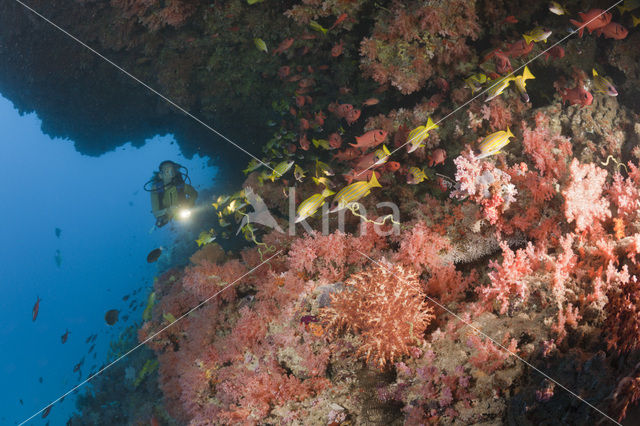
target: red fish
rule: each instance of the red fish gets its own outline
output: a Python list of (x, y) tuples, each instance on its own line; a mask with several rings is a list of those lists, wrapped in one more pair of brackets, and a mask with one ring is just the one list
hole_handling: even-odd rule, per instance
[(361, 155), (361, 152), (357, 149), (353, 148), (349, 148), (333, 155), (333, 158), (339, 161), (343, 161), (344, 162), (353, 160), (357, 158)]
[(359, 137), (356, 137), (356, 144), (350, 144), (351, 146), (365, 150), (366, 149), (377, 146), (385, 141), (387, 137), (388, 132), (380, 129), (372, 130)]
[(449, 83), (443, 78), (437, 78), (435, 81), (436, 84), (440, 89), (442, 93), (446, 93), (449, 91), (450, 87)]
[(383, 165), (385, 163), (380, 163), (376, 165), (379, 160), (377, 156), (377, 152), (375, 151), (360, 158), (355, 165), (354, 169), (361, 171), (372, 167), (377, 168)]
[(495, 58), (496, 68), (499, 73), (503, 74), (509, 72), (513, 70), (509, 59), (507, 55), (499, 49), (495, 49), (488, 54), (483, 58), (483, 63), (491, 59), (491, 58)]
[(39, 304), (41, 300), (39, 297), (40, 296), (37, 296), (37, 300), (32, 310), (32, 321), (35, 321), (37, 317), (39, 310)]
[(299, 123), (300, 121), (300, 129), (303, 130), (307, 130), (310, 128), (310, 124), (309, 124), (308, 120), (304, 119), (305, 118), (300, 118)]
[(310, 149), (310, 143), (307, 137), (306, 133), (303, 133), (299, 140), (299, 144), (301, 149), (306, 151)]
[[(347, 184), (351, 184), (354, 180), (357, 181), (369, 181), (374, 170), (367, 170), (365, 171), (361, 170), (357, 171), (353, 168), (348, 174), (342, 174)], [(380, 173), (376, 171), (376, 178), (380, 178)]]
[(62, 344), (66, 343), (66, 342), (68, 338), (69, 333), (68, 328), (65, 333), (61, 336), (61, 340)]
[(385, 171), (390, 172), (395, 172), (400, 169), (401, 165), (399, 162), (393, 161), (389, 161), (385, 163), (384, 166)]
[(314, 114), (314, 121), (318, 126), (322, 126), (323, 125), (326, 118), (326, 117), (322, 111), (319, 111)]
[(518, 23), (518, 19), (515, 16), (511, 15), (509, 16), (508, 16), (501, 22), (504, 23), (509, 23), (514, 24)]
[(300, 108), (304, 106), (305, 102), (305, 97), (300, 95), (301, 96), (296, 96), (296, 105)]
[(429, 167), (433, 167), (434, 165), (443, 164), (446, 158), (446, 151), (440, 148), (439, 148), (435, 150), (428, 156), (429, 166)]
[(350, 111), (345, 118), (348, 124), (350, 125), (354, 123), (354, 122), (358, 120), (361, 114), (361, 110), (359, 109), (353, 109), (355, 110)]
[(332, 57), (336, 57), (340, 56), (343, 52), (343, 43), (341, 40), (340, 43), (335, 44), (332, 48), (331, 51), (331, 55)]
[(333, 133), (329, 135), (328, 141), (329, 145), (332, 149), (339, 149), (342, 143), (342, 137), (337, 133)]
[(345, 118), (352, 110), (353, 112), (353, 105), (349, 104), (341, 104), (336, 106), (335, 107), (335, 114), (340, 118)]
[(513, 70), (509, 58), (502, 52), (498, 50), (495, 53), (496, 70), (502, 74), (510, 72)]
[(363, 106), (372, 106), (377, 104), (380, 102), (379, 99), (375, 98), (369, 98), (362, 103)]
[(338, 16), (338, 17), (334, 23), (329, 29), (330, 30), (331, 30), (341, 23), (345, 20), (346, 20), (348, 16), (347, 13), (342, 13), (342, 14)]
[(532, 51), (534, 44), (532, 41), (528, 43), (522, 39), (514, 43), (507, 45), (507, 49), (503, 53), (508, 56), (516, 58), (528, 55)]
[(282, 79), (283, 79), (289, 75), (290, 73), (290, 67), (288, 66), (281, 66), (278, 70), (278, 77)]
[(593, 95), (582, 87), (578, 86), (572, 89), (565, 89), (561, 92), (561, 96), (563, 100), (563, 105), (567, 101), (572, 105), (577, 105), (588, 106), (592, 104), (593, 99)]
[(592, 9), (585, 13), (580, 12), (579, 15), (582, 20), (581, 22), (573, 19), (569, 20), (572, 24), (579, 28), (579, 36), (582, 37), (585, 26), (589, 31), (590, 34), (595, 30), (603, 27), (610, 23), (612, 17), (611, 13), (606, 13), (601, 9)]
[(310, 78), (306, 78), (299, 81), (299, 87), (304, 88), (310, 87), (314, 85), (316, 81)]
[(292, 46), (293, 42), (294, 42), (294, 38), (287, 38), (280, 43), (277, 48), (273, 50), (272, 55), (274, 55), (282, 53)]
[(628, 30), (620, 24), (615, 22), (611, 22), (603, 27), (599, 28), (595, 30), (597, 36), (603, 35), (607, 38), (611, 38), (613, 39), (620, 40), (626, 38), (628, 34)]
[(548, 50), (543, 53), (546, 59), (548, 60), (549, 58), (554, 59), (560, 59), (564, 57), (565, 55), (565, 51), (562, 47), (558, 45)]

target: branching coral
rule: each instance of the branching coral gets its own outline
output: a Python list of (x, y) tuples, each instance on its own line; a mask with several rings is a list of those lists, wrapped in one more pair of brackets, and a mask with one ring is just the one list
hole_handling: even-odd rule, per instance
[(327, 326), (335, 334), (345, 331), (355, 333), (361, 336), (363, 342), (356, 353), (365, 357), (366, 361), (372, 360), (375, 365), (382, 367), (410, 353), (411, 346), (418, 344), (422, 341), (425, 330), (433, 317), (432, 310), (425, 301), (425, 297), (416, 273), (405, 269), (400, 266), (378, 265), (351, 276), (345, 283), (345, 290), (332, 297), (331, 306), (323, 310), (322, 317), (327, 322)]
[(467, 39), (475, 39), (479, 31), (475, 9), (475, 1), (456, 1), (438, 1), (426, 3), (418, 1), (404, 2), (393, 2), (391, 13), (381, 14), (370, 38), (365, 38), (360, 45), (361, 67), (366, 74), (382, 85), (389, 82), (404, 94), (410, 94), (424, 87), (425, 83), (434, 73), (447, 68), (447, 78), (453, 77), (451, 71), (460, 72), (464, 69), (463, 64), (472, 56), (471, 51), (465, 43)]

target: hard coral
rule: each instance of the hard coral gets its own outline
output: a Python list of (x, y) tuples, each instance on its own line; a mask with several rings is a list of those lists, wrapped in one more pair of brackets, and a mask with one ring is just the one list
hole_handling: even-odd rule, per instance
[(432, 310), (427, 304), (417, 274), (400, 266), (378, 265), (351, 276), (345, 283), (345, 290), (332, 297), (331, 306), (323, 310), (322, 318), (328, 323), (327, 327), (335, 334), (345, 330), (360, 335), (363, 342), (356, 353), (365, 357), (366, 361), (372, 360), (377, 366), (382, 367), (410, 352), (410, 348), (423, 341), (423, 334), (433, 317)]

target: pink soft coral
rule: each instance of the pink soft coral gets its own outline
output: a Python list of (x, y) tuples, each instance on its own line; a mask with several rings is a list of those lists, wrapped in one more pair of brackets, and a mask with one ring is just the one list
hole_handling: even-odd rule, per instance
[(566, 217), (569, 222), (575, 222), (576, 230), (580, 232), (587, 230), (601, 230), (600, 222), (604, 219), (611, 217), (611, 212), (609, 209), (609, 202), (603, 196), (603, 189), (607, 175), (607, 171), (595, 166), (594, 164), (581, 164), (575, 157), (570, 166), (571, 179), (568, 185), (562, 193), (565, 199), (565, 204), (564, 209)]

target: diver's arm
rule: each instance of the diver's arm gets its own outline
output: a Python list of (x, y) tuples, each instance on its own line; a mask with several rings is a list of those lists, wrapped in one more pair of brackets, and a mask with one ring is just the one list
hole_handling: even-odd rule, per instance
[(165, 214), (166, 213), (166, 209), (164, 209), (160, 210), (160, 206), (158, 193), (154, 191), (150, 193), (151, 199), (152, 212), (156, 218), (161, 216)]
[(198, 194), (196, 190), (190, 185), (189, 184), (185, 184), (185, 189), (186, 201), (189, 207), (193, 207), (197, 198)]

